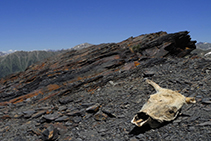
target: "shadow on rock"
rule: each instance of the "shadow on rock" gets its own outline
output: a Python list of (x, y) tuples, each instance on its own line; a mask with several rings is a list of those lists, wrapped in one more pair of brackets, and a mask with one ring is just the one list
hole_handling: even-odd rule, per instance
[[(135, 126), (129, 133), (129, 135), (133, 135), (132, 136), (136, 135), (143, 134), (148, 131), (152, 129), (158, 129), (164, 126), (165, 126), (170, 123), (173, 123), (173, 121), (167, 122), (167, 121), (163, 123), (158, 127), (156, 128), (151, 128), (148, 124), (144, 125), (141, 127)], [(190, 117), (190, 115), (184, 114), (182, 113), (181, 115), (176, 118), (176, 119), (181, 116), (184, 117)]]
[(144, 125), (141, 127), (135, 126), (129, 133), (129, 135), (135, 136), (136, 135), (143, 134), (148, 131), (152, 129), (158, 129), (172, 122), (164, 122), (164, 123), (159, 126), (160, 127), (155, 128), (151, 128), (148, 124)]
[(151, 130), (152, 129), (149, 125), (145, 125), (141, 127), (136, 126), (128, 133), (131, 135), (137, 135), (145, 133), (147, 131)]

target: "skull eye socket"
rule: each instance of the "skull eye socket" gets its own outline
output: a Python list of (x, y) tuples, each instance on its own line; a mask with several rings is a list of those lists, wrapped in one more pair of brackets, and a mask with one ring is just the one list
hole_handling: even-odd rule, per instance
[(169, 108), (168, 112), (171, 114), (175, 114), (177, 110), (178, 109), (174, 106), (170, 108)]
[(169, 113), (172, 114), (175, 112), (173, 110), (169, 110)]

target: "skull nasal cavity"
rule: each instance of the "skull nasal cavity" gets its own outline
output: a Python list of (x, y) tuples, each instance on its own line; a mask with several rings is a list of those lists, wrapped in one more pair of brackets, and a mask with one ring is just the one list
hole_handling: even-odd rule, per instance
[(143, 119), (144, 120), (148, 119), (149, 116), (146, 114), (142, 112), (141, 112), (137, 114), (138, 119)]

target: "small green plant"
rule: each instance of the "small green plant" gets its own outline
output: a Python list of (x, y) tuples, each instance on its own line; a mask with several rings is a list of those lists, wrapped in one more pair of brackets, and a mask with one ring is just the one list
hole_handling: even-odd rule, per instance
[(140, 50), (141, 46), (140, 44), (136, 44), (138, 45), (134, 45), (132, 48), (134, 52), (138, 52)]

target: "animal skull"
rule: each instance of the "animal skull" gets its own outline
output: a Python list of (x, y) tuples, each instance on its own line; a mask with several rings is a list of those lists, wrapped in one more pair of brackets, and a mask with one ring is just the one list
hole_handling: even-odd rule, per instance
[(142, 108), (133, 118), (131, 122), (139, 127), (140, 127), (146, 124), (149, 124), (151, 128), (155, 128), (165, 121), (169, 121), (174, 120), (177, 116), (179, 112), (179, 111), (183, 105), (183, 104), (187, 103), (188, 104), (192, 103), (196, 103), (195, 98), (193, 97), (186, 97), (183, 95), (175, 91), (169, 89), (161, 88), (159, 85), (152, 81), (148, 79), (146, 79), (146, 82), (154, 87), (157, 93), (156, 94), (152, 94), (148, 100), (147, 103), (144, 104)]

